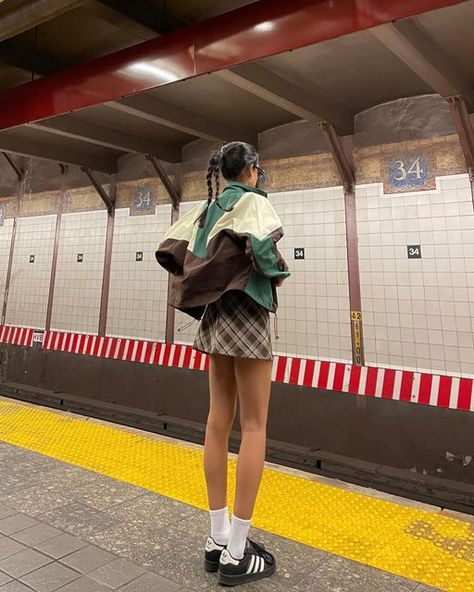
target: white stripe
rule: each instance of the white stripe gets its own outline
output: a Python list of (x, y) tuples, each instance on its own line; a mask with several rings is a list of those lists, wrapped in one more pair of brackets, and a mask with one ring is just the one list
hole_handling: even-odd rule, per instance
[(364, 395), (365, 393), (366, 384), (367, 380), (367, 367), (363, 366), (361, 369), (359, 384), (358, 393), (360, 395)]
[(15, 328), (13, 332), (13, 334), (11, 340), (11, 344), (16, 344), (16, 340), (19, 329), (17, 328)]
[(97, 336), (95, 336), (92, 338), (92, 342), (90, 350), (90, 355), (94, 355), (94, 351), (97, 340)]
[(158, 365), (163, 365), (163, 362), (165, 350), (165, 345), (164, 343), (160, 343), (161, 347), (159, 356), (158, 361)]
[(321, 367), (321, 363), (320, 361), (316, 361), (315, 363), (314, 372), (312, 380), (312, 387), (317, 387), (319, 379), (320, 371)]
[(117, 359), (119, 350), (121, 346), (122, 340), (122, 338), (118, 338), (117, 340), (115, 349), (112, 355), (113, 359)]
[(124, 350), (122, 356), (122, 360), (126, 360), (127, 358), (129, 348), (130, 344), (130, 340), (128, 339), (126, 339)]
[(286, 360), (284, 373), (283, 380), (284, 383), (289, 383), (290, 376), (291, 372), (292, 362), (293, 364), (293, 358), (291, 358), (287, 357)]
[(411, 396), (411, 402), (418, 402), (419, 400), (419, 393), (421, 377), (421, 374), (417, 373), (415, 373), (413, 377), (413, 382)]
[(330, 363), (327, 382), (326, 389), (331, 390), (333, 390), (336, 365), (335, 363)]
[(395, 373), (394, 387), (393, 394), (393, 400), (399, 400), (400, 398), (401, 385), (403, 372), (398, 370)]
[(178, 364), (179, 368), (183, 368), (184, 364), (184, 360), (186, 353), (187, 346), (181, 346), (181, 351)]
[(105, 353), (105, 357), (108, 358), (110, 357), (110, 353), (112, 346), (113, 342), (113, 338), (111, 337), (110, 337), (107, 343), (106, 351)]
[(203, 354), (201, 358), (200, 367), (199, 369), (203, 371), (205, 370), (206, 361), (207, 359), (207, 355)]
[(144, 341), (143, 344), (142, 350), (140, 358), (140, 363), (143, 363), (145, 358), (148, 345), (148, 342)]
[(257, 573), (259, 571), (260, 563), (260, 557), (256, 556), (255, 555), (255, 560), (253, 568), (253, 573)]
[(449, 408), (454, 409), (458, 409), (459, 389), (460, 381), (458, 377), (453, 377), (452, 380), (451, 386), (451, 390), (449, 402)]
[(259, 570), (261, 573), (264, 569), (264, 561), (263, 557), (259, 557)]
[(306, 366), (306, 359), (302, 359), (300, 365), (300, 367), (297, 382), (298, 385), (303, 385), (305, 372)]
[(97, 357), (101, 357), (102, 355), (103, 346), (105, 341), (105, 339), (104, 337), (100, 337), (99, 340), (99, 346), (97, 352)]
[(439, 391), (440, 377), (439, 375), (433, 375), (432, 380), (431, 387), (429, 404), (435, 406), (437, 406), (438, 398)]
[(279, 356), (275, 356), (273, 360), (273, 365), (272, 367), (271, 380), (275, 382), (277, 370), (278, 364)]
[(58, 332), (55, 337), (54, 342), (53, 349), (56, 350), (57, 350), (58, 346), (58, 344), (60, 337), (61, 334)]
[(132, 353), (131, 357), (132, 361), (136, 361), (136, 356), (138, 348), (139, 342), (138, 340), (134, 340), (134, 344), (133, 346)]
[(382, 397), (382, 393), (383, 383), (385, 376), (385, 369), (378, 368), (377, 378), (375, 392), (375, 397), (381, 398)]
[(21, 328), (19, 332), (18, 339), (18, 343), (19, 345), (23, 345), (23, 338), (25, 330), (24, 328)]
[(246, 573), (248, 573), (246, 574), (252, 573), (254, 563), (256, 555), (252, 555), (249, 566)]
[(153, 364), (153, 362), (155, 355), (157, 344), (156, 342), (153, 342), (149, 359), (149, 363), (152, 364)]
[(173, 362), (176, 348), (176, 344), (172, 344), (170, 349), (170, 353), (168, 361), (168, 366), (171, 367), (173, 366)]

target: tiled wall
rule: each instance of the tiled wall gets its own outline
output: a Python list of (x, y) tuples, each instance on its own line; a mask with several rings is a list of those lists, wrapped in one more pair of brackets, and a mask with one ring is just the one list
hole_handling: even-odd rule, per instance
[[(474, 375), (474, 215), (468, 175), (437, 178), (437, 190), (394, 195), (383, 195), (381, 185), (376, 184), (357, 187), (357, 202), (363, 319), (364, 325), (366, 363), (470, 375)], [(421, 245), (422, 259), (408, 259), (407, 245)]]
[[(154, 340), (164, 340), (167, 302), (167, 274), (157, 263), (154, 255), (163, 234), (170, 227), (171, 213), (171, 205), (158, 205), (154, 215), (138, 216), (130, 216), (128, 208), (116, 210), (113, 243), (107, 330), (107, 334), (115, 336), (137, 337)], [(143, 261), (136, 261), (137, 252), (143, 252)]]
[(0, 312), (3, 306), (6, 283), (6, 278), (10, 253), (13, 224), (13, 219), (5, 219), (3, 224), (0, 228)]
[[(292, 275), (279, 290), (279, 305), (278, 314), (280, 339), (274, 342), (274, 348), (277, 352), (337, 360), (351, 360), (350, 310), (349, 301), (346, 250), (344, 203), (342, 187), (274, 193), (269, 197), (282, 221), (285, 234), (278, 246), (288, 264)], [(296, 248), (304, 248), (304, 260), (295, 260)]]
[[(53, 330), (75, 331), (94, 334), (98, 331), (104, 261), (107, 223), (107, 211), (102, 211), (68, 214), (63, 214), (61, 222), (55, 289), (51, 326)], [(78, 255), (82, 255), (82, 261), (78, 261)]]
[[(52, 261), (56, 220), (56, 215), (45, 215), (19, 218), (14, 253), (11, 279), (6, 318), (6, 324), (39, 328), (45, 327)], [(30, 263), (30, 254), (35, 256), (34, 263)]]

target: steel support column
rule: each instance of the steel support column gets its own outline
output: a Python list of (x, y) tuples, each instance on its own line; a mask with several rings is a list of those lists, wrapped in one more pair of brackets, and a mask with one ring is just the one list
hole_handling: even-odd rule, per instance
[(447, 99), (450, 107), (455, 126), (465, 158), (469, 174), (471, 189), (471, 193), (474, 209), (474, 130), (465, 101), (462, 97), (451, 97)]
[(98, 180), (96, 176), (93, 171), (86, 167), (81, 167), (82, 172), (84, 172), (89, 179), (106, 206), (109, 216), (113, 216), (115, 208), (115, 197), (112, 193), (108, 194)]
[(64, 206), (64, 195), (66, 184), (68, 167), (64, 165), (60, 165), (62, 174), (60, 194), (58, 203), (56, 224), (51, 271), (49, 293), (46, 318), (45, 331), (49, 331), (51, 328), (51, 323), (53, 306), (55, 285), (56, 281), (57, 263), (59, 248), (60, 231)]
[(346, 155), (343, 146), (332, 125), (324, 122), (319, 124), (328, 141), (330, 149), (338, 169), (344, 190), (347, 256), (350, 306), (350, 311), (353, 363), (357, 365), (365, 365), (363, 334), (362, 310), (359, 265), (355, 189), (355, 177), (352, 165)]
[(110, 282), (111, 266), (115, 213), (116, 187), (116, 176), (112, 174), (108, 197), (111, 203), (112, 207), (107, 218), (106, 244), (105, 248), (103, 276), (100, 309), (98, 336), (103, 337), (106, 335)]
[[(1, 319), (1, 325), (5, 325), (9, 292), (10, 286), (14, 251), (15, 247), (18, 221), (20, 210), (21, 200), (25, 191), (25, 186), (29, 174), (28, 169), (21, 171), (18, 169), (21, 173), (21, 178), (16, 202), (15, 206), (12, 233), (7, 271), (4, 296)], [(31, 166), (31, 161), (28, 161), (27, 166)]]

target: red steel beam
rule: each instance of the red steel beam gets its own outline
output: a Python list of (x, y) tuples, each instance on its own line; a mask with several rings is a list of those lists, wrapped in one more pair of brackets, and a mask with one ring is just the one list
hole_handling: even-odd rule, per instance
[(0, 94), (0, 130), (55, 116), (141, 92), (160, 86), (260, 59), (425, 12), (462, 3), (463, 0), (262, 0), (241, 8), (114, 53), (8, 90)]

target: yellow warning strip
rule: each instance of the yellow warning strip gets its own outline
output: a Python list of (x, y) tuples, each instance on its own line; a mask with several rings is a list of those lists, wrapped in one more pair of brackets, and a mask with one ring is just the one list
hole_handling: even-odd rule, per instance
[[(458, 592), (474, 592), (474, 528), (467, 523), (437, 514), (362, 495), (266, 468), (253, 520), (255, 526), (302, 543), (414, 580), (449, 591)], [(162, 441), (114, 427), (10, 401), (0, 401), (0, 440), (148, 489), (202, 509), (207, 508), (202, 451), (185, 446)], [(234, 487), (235, 462), (231, 461), (229, 498), (233, 497)]]

